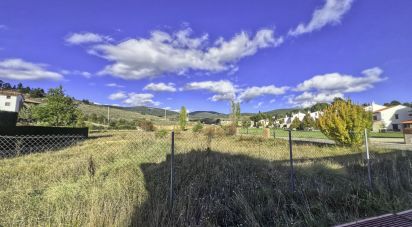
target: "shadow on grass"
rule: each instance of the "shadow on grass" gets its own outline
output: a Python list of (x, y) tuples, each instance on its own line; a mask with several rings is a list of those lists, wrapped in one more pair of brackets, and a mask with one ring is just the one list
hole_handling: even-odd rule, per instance
[(374, 192), (369, 191), (367, 187), (366, 167), (361, 159), (352, 155), (345, 155), (332, 158), (321, 158), (304, 165), (304, 160), (297, 160), (296, 167), (296, 191), (291, 194), (290, 185), (290, 170), (288, 161), (270, 161), (254, 158), (244, 155), (238, 155), (209, 151), (193, 151), (189, 153), (175, 155), (175, 164), (174, 205), (172, 210), (168, 202), (170, 170), (169, 158), (164, 162), (157, 164), (143, 164), (141, 168), (144, 174), (146, 188), (149, 194), (145, 203), (135, 209), (132, 226), (289, 226), (325, 226), (345, 222), (394, 210), (405, 209), (412, 204), (411, 193), (412, 177), (411, 164), (412, 157), (410, 153), (394, 152), (382, 155), (371, 165), (375, 175), (374, 182)]

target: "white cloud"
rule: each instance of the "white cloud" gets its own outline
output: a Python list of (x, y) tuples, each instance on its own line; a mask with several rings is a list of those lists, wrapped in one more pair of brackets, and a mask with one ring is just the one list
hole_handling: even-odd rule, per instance
[(289, 35), (296, 36), (306, 33), (309, 33), (313, 31), (318, 30), (327, 25), (330, 24), (334, 25), (340, 23), (341, 19), (346, 12), (349, 11), (354, 0), (326, 0), (326, 1), (322, 8), (316, 9), (313, 13), (311, 20), (306, 24), (302, 23), (297, 26), (294, 30), (289, 31)]
[(121, 100), (122, 103), (127, 105), (130, 106), (157, 106), (161, 104), (162, 103), (153, 100), (154, 95), (147, 93), (134, 93), (134, 92), (126, 94), (124, 91), (120, 91), (110, 95), (108, 98), (111, 100)]
[(377, 67), (367, 69), (362, 71), (363, 77), (355, 77), (350, 75), (346, 75), (338, 73), (332, 73), (321, 75), (317, 75), (308, 80), (304, 81), (305, 82), (299, 84), (296, 89), (298, 91), (308, 91), (312, 90), (323, 91), (327, 91), (347, 93), (352, 92), (360, 92), (372, 88), (374, 84), (382, 81), (386, 79), (385, 77), (381, 77), (383, 73), (383, 70)]
[(91, 79), (92, 75), (91, 73), (86, 71), (72, 70), (62, 70), (61, 73), (65, 75), (80, 75), (84, 77), (89, 79), (90, 77)]
[(0, 30), (6, 30), (8, 27), (6, 25), (0, 24)]
[(230, 81), (225, 80), (222, 80), (218, 81), (209, 81), (197, 82), (193, 82), (186, 84), (184, 90), (206, 90), (213, 93), (217, 93), (209, 99), (213, 100), (211, 101), (233, 100), (235, 99), (237, 89), (236, 88)]
[(126, 99), (128, 97), (125, 92), (121, 91), (114, 93), (109, 96), (108, 98), (111, 100), (117, 100)]
[(153, 100), (154, 95), (146, 93), (137, 94), (139, 93), (129, 93), (128, 96), (128, 98), (123, 101), (123, 103), (132, 106), (157, 106), (161, 104), (160, 102), (154, 101)]
[(288, 102), (291, 104), (305, 108), (308, 107), (312, 106), (317, 103), (330, 102), (331, 102), (336, 98), (344, 98), (344, 94), (339, 92), (323, 92), (315, 93), (309, 92), (305, 92), (295, 97), (294, 96), (290, 97), (289, 96)]
[(247, 102), (257, 97), (267, 95), (278, 95), (283, 94), (290, 88), (286, 87), (277, 87), (273, 85), (258, 87), (249, 87), (243, 90), (236, 88), (238, 87), (231, 82), (226, 80), (222, 80), (218, 81), (213, 81), (193, 82), (186, 84), (182, 90), (206, 90), (212, 93), (216, 93), (209, 100), (216, 101), (225, 101), (236, 100), (240, 102)]
[(116, 83), (108, 83), (104, 86), (111, 87), (122, 88), (125, 86), (121, 85), (120, 85)]
[(358, 77), (336, 73), (332, 73), (321, 75), (317, 75), (297, 85), (294, 91), (302, 91), (303, 93), (295, 97), (295, 96), (289, 98), (289, 103), (300, 106), (307, 107), (320, 102), (331, 102), (336, 97), (343, 98), (346, 93), (350, 93), (361, 92), (373, 88), (375, 83), (383, 81), (387, 79), (386, 77), (382, 77), (383, 70), (377, 67), (375, 67), (362, 71), (363, 76)]
[(73, 33), (67, 36), (65, 40), (67, 43), (72, 44), (79, 45), (77, 44), (94, 43), (99, 43), (108, 41), (112, 41), (112, 38), (108, 36), (104, 36), (99, 34), (87, 32), (85, 33)]
[(262, 107), (263, 103), (264, 102), (259, 102), (258, 104), (253, 107), (256, 109), (257, 109), (261, 107)]
[(0, 62), (0, 78), (4, 79), (17, 80), (37, 80), (46, 79), (59, 80), (63, 78), (62, 74), (55, 72), (46, 70), (46, 65), (28, 62), (21, 59), (6, 59)]
[(268, 102), (271, 103), (275, 103), (276, 101), (276, 99), (272, 99)]
[(144, 87), (144, 90), (149, 90), (157, 92), (174, 92), (178, 89), (176, 89), (174, 84), (172, 83), (164, 84), (166, 83), (150, 83)]
[(183, 74), (190, 70), (194, 70), (210, 72), (230, 71), (236, 69), (236, 62), (242, 58), (253, 55), (260, 49), (277, 46), (283, 42), (282, 38), (276, 38), (273, 30), (265, 29), (259, 30), (253, 37), (245, 32), (241, 32), (228, 40), (220, 38), (211, 45), (208, 45), (208, 35), (206, 34), (199, 37), (191, 37), (191, 29), (184, 29), (171, 34), (161, 31), (152, 31), (150, 38), (145, 38), (129, 39), (117, 44), (101, 44), (92, 46), (89, 52), (106, 59), (112, 63), (104, 68), (99, 74), (104, 75), (111, 75), (125, 79), (139, 79), (159, 76), (166, 73)]
[(238, 100), (242, 102), (247, 102), (257, 97), (265, 95), (278, 95), (283, 94), (290, 88), (285, 86), (281, 87), (277, 87), (273, 85), (268, 85), (270, 86), (255, 87), (257, 86), (247, 88), (239, 94)]

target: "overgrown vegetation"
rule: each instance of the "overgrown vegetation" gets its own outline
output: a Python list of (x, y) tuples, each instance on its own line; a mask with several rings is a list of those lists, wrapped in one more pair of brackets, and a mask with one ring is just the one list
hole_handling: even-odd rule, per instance
[[(177, 142), (175, 161), (176, 170), (175, 187), (175, 203), (172, 217), (167, 203), (169, 171), (170, 167), (166, 155), (170, 148), (170, 137), (161, 138), (150, 132), (120, 132), (98, 135), (93, 139), (76, 146), (59, 151), (35, 154), (0, 160), (0, 225), (43, 226), (65, 225), (72, 226), (172, 226), (283, 226), (287, 225), (304, 226), (328, 226), (385, 213), (410, 209), (412, 188), (412, 153), (372, 149), (373, 191), (367, 189), (366, 166), (359, 152), (351, 148), (331, 146), (319, 146), (304, 144), (294, 144), (295, 167), (297, 179), (295, 194), (289, 190), (288, 145), (285, 140), (264, 139), (252, 136), (232, 137), (220, 137), (221, 127), (205, 127), (205, 133), (213, 136), (197, 134), (195, 138), (192, 132), (182, 132), (176, 135)], [(205, 143), (211, 137), (210, 150), (205, 152)]]

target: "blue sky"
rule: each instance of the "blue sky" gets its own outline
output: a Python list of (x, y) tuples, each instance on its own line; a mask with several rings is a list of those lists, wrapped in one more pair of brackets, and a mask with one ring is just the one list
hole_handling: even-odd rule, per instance
[(104, 104), (157, 106), (163, 108), (177, 109), (184, 105), (190, 110), (211, 110), (228, 112), (230, 99), (241, 101), (243, 112), (253, 112), (298, 106), (308, 106), (317, 102), (329, 101), (336, 97), (349, 97), (359, 103), (375, 101), (381, 103), (395, 99), (406, 102), (412, 101), (410, 92), (412, 73), (412, 28), (409, 24), (412, 20), (412, 2), (408, 0), (387, 1), (383, 0), (336, 0), (242, 1), (103, 1), (1, 0), (0, 5), (0, 79), (12, 83), (22, 82), (32, 87), (48, 88), (63, 85), (68, 94), (79, 99), (87, 99)]

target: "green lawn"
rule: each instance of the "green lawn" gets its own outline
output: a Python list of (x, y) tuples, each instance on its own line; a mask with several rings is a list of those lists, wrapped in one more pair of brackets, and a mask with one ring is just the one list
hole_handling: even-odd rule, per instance
[[(327, 139), (327, 138), (322, 132), (318, 131), (292, 131), (292, 137), (295, 138), (310, 138), (323, 139)], [(387, 133), (380, 132), (382, 133), (376, 132), (370, 132), (369, 137), (372, 138), (403, 138), (403, 136), (402, 132), (385, 132)], [(252, 128), (246, 129), (242, 128), (241, 130), (241, 134), (262, 135), (263, 135), (263, 128)], [(288, 137), (288, 132), (282, 129), (276, 129), (270, 128), (271, 134), (272, 138), (273, 137), (275, 132), (275, 137)]]

